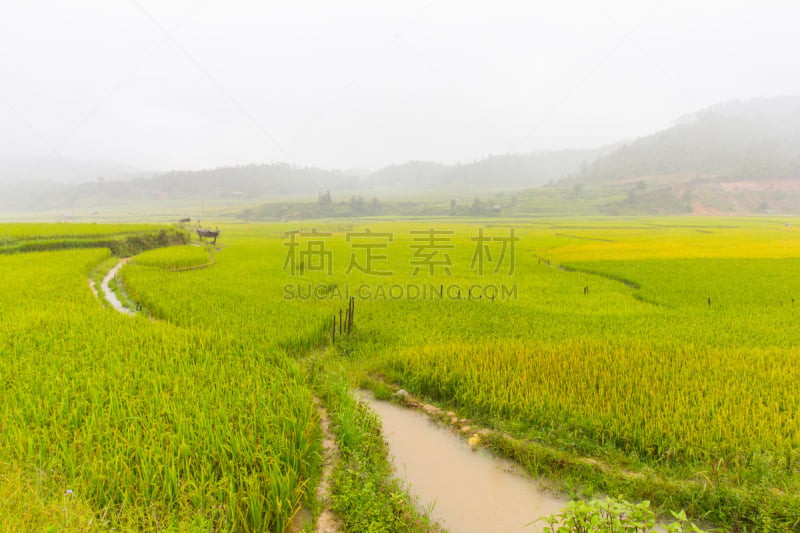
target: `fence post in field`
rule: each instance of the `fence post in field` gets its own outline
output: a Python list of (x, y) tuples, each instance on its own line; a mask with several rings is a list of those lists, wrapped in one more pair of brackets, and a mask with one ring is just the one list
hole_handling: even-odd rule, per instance
[(347, 331), (348, 335), (351, 333), (353, 321), (354, 307), (354, 297), (351, 297), (348, 306), (348, 315), (349, 315)]
[(710, 308), (711, 304), (711, 299), (712, 298), (708, 297), (708, 305)]
[(343, 330), (342, 323), (342, 310), (340, 307), (339, 312), (339, 333), (341, 337), (341, 335)]

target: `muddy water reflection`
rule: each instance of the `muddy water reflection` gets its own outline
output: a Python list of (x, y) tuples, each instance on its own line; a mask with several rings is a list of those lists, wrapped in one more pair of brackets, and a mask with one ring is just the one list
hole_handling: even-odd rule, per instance
[(445, 430), (436, 427), (426, 415), (385, 402), (365, 398), (382, 419), (385, 436), (388, 442), (398, 476), (411, 484), (411, 490), (425, 507), (435, 502), (433, 517), (453, 533), (537, 532), (542, 530), (542, 522), (524, 527), (537, 518), (558, 512), (567, 501), (539, 489), (535, 482), (523, 476), (512, 462), (471, 450), (467, 443)]

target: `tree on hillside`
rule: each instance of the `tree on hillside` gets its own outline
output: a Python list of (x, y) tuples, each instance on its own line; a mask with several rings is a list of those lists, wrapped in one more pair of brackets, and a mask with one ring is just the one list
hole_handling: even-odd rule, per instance
[(350, 206), (351, 214), (354, 215), (364, 214), (366, 211), (366, 204), (364, 198), (360, 196), (352, 196), (350, 200)]
[(480, 199), (476, 197), (473, 202), (469, 210), (469, 214), (473, 216), (478, 216), (482, 214), (484, 208), (482, 203)]
[(331, 195), (329, 190), (327, 190), (326, 193), (319, 193), (318, 198), (318, 204), (322, 207), (327, 207), (332, 205), (332, 200)]

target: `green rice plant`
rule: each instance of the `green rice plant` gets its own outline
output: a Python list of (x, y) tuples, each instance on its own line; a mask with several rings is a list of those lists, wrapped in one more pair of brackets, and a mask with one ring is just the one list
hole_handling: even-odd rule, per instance
[(256, 346), (234, 334), (222, 336), (203, 328), (183, 328), (142, 318), (128, 318), (100, 308), (86, 284), (87, 272), (108, 253), (91, 251), (31, 253), (0, 258), (0, 274), (6, 282), (0, 290), (4, 304), (0, 317), (4, 333), (0, 341), (0, 387), (9, 392), (0, 406), (1, 427), (0, 462), (25, 471), (41, 472), (41, 483), (50, 495), (66, 489), (113, 525), (138, 529), (177, 522), (178, 529), (196, 521), (235, 531), (283, 531), (306, 496), (307, 484), (319, 464), (317, 414), (300, 369), (279, 348)]
[(193, 246), (176, 247), (162, 248), (148, 251), (138, 255), (135, 259), (135, 264), (158, 268), (169, 271), (179, 271), (205, 267), (213, 264), (213, 257), (209, 251), (203, 247)]
[[(333, 342), (352, 368), (386, 378), (483, 422), (550, 449), (580, 466), (605, 465), (629, 486), (664, 498), (669, 486), (691, 513), (767, 531), (771, 521), (790, 531), (800, 503), (800, 436), (797, 376), (800, 232), (763, 219), (535, 219), (442, 220), (362, 220), (284, 224), (223, 226), (225, 249), (214, 254), (214, 268), (193, 268), (209, 262), (205, 249), (184, 247), (148, 252), (120, 271), (126, 291), (161, 320), (122, 317), (100, 307), (86, 284), (87, 273), (109, 255), (100, 249), (0, 256), (0, 390), (8, 391), (0, 408), (0, 463), (11, 464), (54, 498), (69, 488), (86, 508), (122, 528), (185, 528), (194, 523), (220, 530), (282, 530), (307, 496), (318, 465), (319, 433), (307, 371), (295, 360), (331, 340), (332, 318), (356, 296), (355, 328), (350, 336)], [(515, 272), (470, 269), (479, 228), (490, 237), (506, 236), (513, 227), (518, 237)], [(335, 260), (329, 273), (306, 260), (294, 274), (286, 269), (288, 230), (329, 232), (324, 245)], [(434, 227), (452, 231), (451, 271), (414, 272), (416, 234)], [(5, 245), (16, 246), (38, 230), (42, 241), (95, 243), (127, 228), (30, 227), (6, 229)], [(377, 276), (349, 267), (363, 256), (346, 234), (368, 230), (393, 234), (379, 267), (389, 276)], [(374, 441), (366, 415), (344, 404), (336, 419), (342, 442), (354, 449)], [(340, 496), (356, 494), (368, 508), (382, 485), (357, 484), (358, 475), (340, 485)], [(514, 285), (515, 297), (492, 299), (471, 294), (472, 285)], [(412, 297), (409, 287), (426, 288), (425, 297)], [(401, 297), (388, 297), (392, 285), (401, 288)], [(369, 466), (360, 461), (351, 465), (355, 473)]]

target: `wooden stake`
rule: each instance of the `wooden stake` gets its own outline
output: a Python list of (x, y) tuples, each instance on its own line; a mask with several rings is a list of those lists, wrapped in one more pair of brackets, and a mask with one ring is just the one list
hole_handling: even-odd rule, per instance
[(354, 305), (354, 297), (351, 297), (348, 310), (349, 310), (349, 315), (348, 326), (347, 330), (348, 336), (351, 332), (353, 323)]

